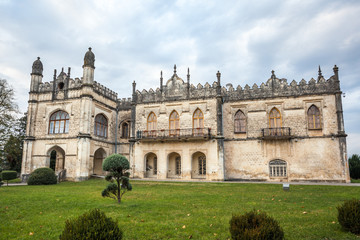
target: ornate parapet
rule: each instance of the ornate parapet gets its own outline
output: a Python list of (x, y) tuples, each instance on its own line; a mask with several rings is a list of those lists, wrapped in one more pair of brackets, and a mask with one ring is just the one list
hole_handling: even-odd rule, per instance
[[(39, 92), (49, 92), (53, 91), (53, 85), (54, 81), (49, 81), (51, 82), (47, 82), (41, 83), (39, 85)], [(82, 84), (82, 80), (78, 78), (72, 79), (71, 77), (69, 80), (69, 84), (68, 89), (76, 89), (81, 88)]]
[(316, 81), (313, 77), (308, 83), (303, 78), (298, 84), (294, 79), (289, 85), (286, 78), (279, 79), (274, 76), (271, 77), (266, 83), (262, 83), (259, 87), (256, 83), (251, 87), (247, 84), (243, 89), (240, 85), (235, 88), (231, 84), (227, 84), (226, 87), (222, 87), (222, 94), (224, 97), (225, 101), (232, 101), (252, 99), (266, 98), (279, 97), (293, 97), (305, 95), (320, 94), (333, 94), (340, 91), (339, 81), (333, 76), (326, 80), (321, 76)]

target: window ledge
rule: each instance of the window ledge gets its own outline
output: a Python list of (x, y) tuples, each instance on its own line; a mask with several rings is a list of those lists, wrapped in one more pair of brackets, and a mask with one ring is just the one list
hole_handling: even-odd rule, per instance
[(309, 131), (318, 131), (322, 130), (322, 128), (308, 128)]

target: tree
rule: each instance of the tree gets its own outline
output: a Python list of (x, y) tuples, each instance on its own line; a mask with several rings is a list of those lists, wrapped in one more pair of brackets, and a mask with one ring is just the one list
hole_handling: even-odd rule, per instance
[(350, 177), (354, 179), (360, 179), (360, 156), (357, 154), (353, 154), (349, 159), (349, 165)]
[(25, 137), (26, 131), (27, 112), (21, 118), (17, 119), (13, 127), (13, 131), (11, 132), (9, 137), (4, 146), (4, 156), (7, 164), (10, 170), (14, 170), (20, 173), (21, 167), (23, 148), (23, 141)]
[(18, 107), (16, 103), (14, 101), (14, 91), (10, 85), (9, 85), (5, 79), (0, 79), (0, 159), (3, 160), (4, 158), (4, 146), (10, 135), (11, 135), (12, 127), (14, 125), (14, 121), (15, 117), (14, 116), (18, 111)]
[(128, 191), (132, 191), (132, 186), (129, 181), (130, 172), (129, 174), (130, 165), (129, 162), (125, 156), (118, 154), (112, 154), (105, 159), (102, 166), (103, 170), (108, 172), (107, 176), (104, 178), (111, 183), (102, 191), (102, 197), (109, 197), (115, 199), (117, 199), (118, 203), (121, 203), (122, 196)]

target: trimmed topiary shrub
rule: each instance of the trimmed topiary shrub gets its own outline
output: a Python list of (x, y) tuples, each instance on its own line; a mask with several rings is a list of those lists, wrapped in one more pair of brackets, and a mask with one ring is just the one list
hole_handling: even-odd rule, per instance
[(52, 169), (48, 168), (38, 168), (33, 172), (31, 173), (27, 183), (29, 184), (27, 185), (47, 185), (56, 184), (57, 182), (57, 178), (54, 171)]
[(340, 224), (343, 228), (345, 230), (355, 234), (360, 234), (360, 200), (358, 199), (351, 199), (353, 200), (348, 200), (346, 201), (341, 205), (337, 207), (338, 213), (338, 217), (337, 217)]
[(106, 188), (102, 191), (102, 196), (111, 198), (116, 199), (120, 203), (123, 196), (126, 192), (132, 190), (132, 186), (129, 181), (130, 172), (129, 174), (130, 164), (126, 157), (120, 154), (112, 154), (105, 159), (102, 165), (103, 170), (108, 172), (107, 177), (106, 175), (105, 180), (110, 182)]
[(17, 172), (15, 171), (2, 171), (1, 176), (2, 180), (5, 180), (7, 183), (8, 186), (8, 181), (11, 180), (16, 179), (17, 177)]
[(258, 213), (254, 210), (241, 215), (237, 213), (233, 215), (230, 221), (230, 230), (231, 236), (233, 240), (259, 240), (266, 239), (279, 240), (284, 239), (284, 233), (282, 229), (276, 220), (269, 216), (264, 212)]
[(81, 240), (118, 240), (122, 239), (123, 233), (118, 226), (118, 222), (113, 220), (105, 215), (103, 212), (98, 209), (94, 209), (91, 211), (85, 213), (77, 218), (70, 220), (66, 220), (65, 224), (65, 228), (60, 236), (60, 240), (74, 240), (72, 239)]

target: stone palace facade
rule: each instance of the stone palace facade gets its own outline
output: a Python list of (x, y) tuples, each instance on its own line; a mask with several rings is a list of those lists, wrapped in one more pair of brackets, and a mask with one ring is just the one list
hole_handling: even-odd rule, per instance
[(194, 86), (190, 81), (190, 74), (188, 69), (185, 81), (179, 77), (175, 65), (173, 75), (165, 82), (161, 71), (160, 84), (156, 89), (137, 91), (135, 81), (132, 85), (132, 97), (127, 99), (119, 99), (116, 93), (94, 80), (95, 56), (90, 47), (84, 58), (83, 73), (82, 78), (70, 78), (70, 67), (67, 72), (54, 70), (53, 82), (43, 82), (43, 66), (39, 58), (33, 63), (29, 96), (27, 135), (24, 144), (22, 174), (26, 176), (39, 167), (51, 167), (58, 173), (65, 173), (68, 180), (80, 181), (87, 179), (92, 175), (103, 175), (102, 162), (105, 157), (113, 153), (123, 154), (129, 159), (131, 166), (131, 176), (135, 178), (229, 180), (284, 181), (326, 181), (349, 182), (349, 178), (340, 84), (337, 65), (333, 69), (334, 74), (328, 79), (323, 78), (320, 66), (317, 79), (288, 83), (286, 79), (277, 77), (273, 70), (271, 77), (259, 86), (233, 87), (230, 83), (223, 87), (221, 83), (221, 74), (217, 71), (214, 83)]

